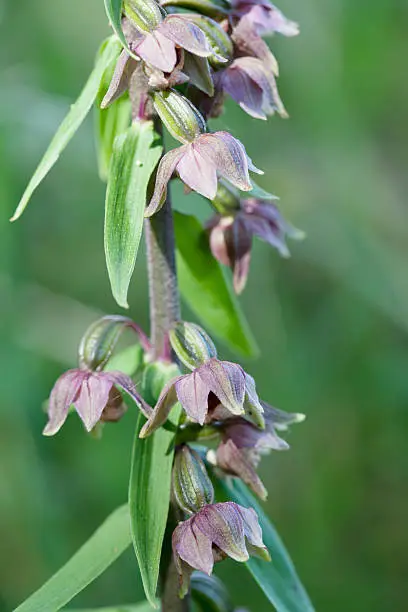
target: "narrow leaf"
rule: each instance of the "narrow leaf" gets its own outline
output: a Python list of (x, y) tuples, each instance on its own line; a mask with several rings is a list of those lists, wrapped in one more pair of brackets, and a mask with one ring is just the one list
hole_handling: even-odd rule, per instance
[(272, 559), (269, 563), (252, 557), (246, 564), (248, 569), (269, 600), (274, 606), (278, 612), (313, 612), (314, 608), (296, 572), (295, 568), (283, 543), (276, 530), (254, 497), (243, 483), (236, 479), (218, 480), (218, 485), (221, 501), (231, 500), (245, 507), (251, 507), (257, 512), (263, 533), (263, 540), (271, 555)]
[(88, 609), (67, 609), (66, 612), (152, 612), (152, 607), (148, 602), (144, 602), (136, 605), (122, 605), (111, 607), (98, 608)]
[(122, 506), (113, 512), (91, 537), (65, 565), (47, 582), (37, 591), (16, 609), (15, 612), (54, 612), (62, 608), (99, 576), (121, 555), (131, 542), (128, 506)]
[[(157, 607), (156, 595), (162, 547), (166, 526), (170, 501), (171, 473), (174, 454), (174, 434), (163, 428), (158, 429), (154, 434), (144, 439), (139, 439), (139, 433), (145, 422), (143, 415), (139, 415), (134, 441), (129, 489), (129, 503), (133, 543), (141, 574), (146, 596), (153, 607)], [(172, 366), (167, 373), (159, 370), (158, 375), (163, 382), (157, 386), (157, 377), (152, 376), (152, 371), (147, 378), (151, 387), (144, 395), (148, 400), (157, 400), (158, 393), (164, 384), (177, 373)], [(176, 407), (173, 411), (172, 418), (173, 423), (178, 424), (180, 408)], [(163, 368), (165, 364), (151, 364), (152, 368), (159, 367)]]
[(122, 12), (123, 0), (104, 0), (105, 10), (112, 27), (120, 41), (123, 46), (131, 56), (138, 60), (140, 59), (132, 52), (126, 40), (122, 27)]
[(72, 105), (68, 114), (62, 122), (41, 161), (29, 183), (11, 220), (15, 221), (21, 216), (34, 192), (50, 171), (57, 161), (60, 155), (66, 147), (86, 117), (92, 106), (95, 100), (100, 86), (100, 82), (106, 68), (117, 59), (120, 48), (115, 38), (111, 36), (104, 44), (101, 51), (98, 55), (94, 68), (78, 100)]
[(259, 352), (249, 328), (248, 324), (223, 270), (213, 257), (210, 250), (207, 237), (199, 221), (194, 217), (175, 212), (174, 217), (177, 248), (177, 264), (181, 291), (183, 298), (201, 321), (207, 330), (217, 336), (232, 348), (247, 356), (253, 356)]
[(114, 144), (111, 162), (106, 196), (105, 219), (105, 250), (107, 266), (113, 295), (118, 304), (124, 308), (128, 308), (127, 299), (128, 288), (134, 268), (143, 227), (147, 188), (149, 180), (159, 160), (162, 150), (159, 138), (154, 131), (152, 121), (136, 122), (123, 134), (117, 137)]

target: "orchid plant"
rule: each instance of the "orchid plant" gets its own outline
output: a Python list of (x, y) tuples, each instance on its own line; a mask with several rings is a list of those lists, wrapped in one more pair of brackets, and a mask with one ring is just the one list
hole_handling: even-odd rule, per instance
[[(233, 606), (224, 585), (212, 575), (215, 564), (228, 557), (245, 565), (277, 612), (306, 612), (314, 610), (280, 539), (256, 499), (265, 500), (268, 492), (256, 470), (263, 454), (290, 448), (280, 434), (305, 416), (282, 412), (259, 399), (254, 379), (238, 364), (220, 359), (212, 338), (201, 326), (181, 320), (179, 292), (209, 332), (244, 356), (253, 354), (256, 349), (235, 295), (243, 291), (248, 277), (253, 235), (265, 241), (287, 257), (286, 237), (299, 238), (302, 234), (285, 220), (275, 204), (277, 198), (254, 184), (251, 173), (263, 174), (252, 162), (243, 144), (227, 131), (210, 131), (209, 122), (224, 112), (224, 100), (230, 96), (251, 118), (264, 120), (272, 114), (287, 115), (277, 89), (278, 64), (263, 37), (278, 33), (288, 37), (298, 34), (298, 26), (267, 0), (119, 0), (105, 0), (105, 9), (113, 32), (99, 50), (93, 71), (81, 95), (58, 130), (26, 190), (12, 220), (19, 218), (31, 197), (91, 109), (95, 106), (100, 177), (107, 182), (104, 237), (107, 267), (113, 295), (120, 307), (128, 308), (128, 291), (144, 227), (147, 250), (151, 327), (149, 336), (129, 317), (110, 314), (95, 322), (85, 333), (79, 345), (77, 368), (61, 374), (50, 394), (44, 436), (57, 435), (71, 413), (76, 412), (88, 433), (102, 432), (102, 428), (123, 418), (128, 409), (137, 416), (127, 505), (116, 510), (71, 560), (52, 578), (18, 608), (19, 612), (59, 610), (101, 573), (133, 542), (147, 601), (128, 610), (140, 611), (161, 606), (162, 612), (232, 612)], [(194, 216), (180, 214), (172, 205), (169, 185), (179, 177), (187, 192), (194, 191), (206, 198), (214, 213), (203, 228)], [(119, 340), (125, 331), (134, 338), (129, 349), (119, 351)], [(180, 145), (164, 152), (165, 129)], [(232, 269), (232, 287), (224, 267)]]

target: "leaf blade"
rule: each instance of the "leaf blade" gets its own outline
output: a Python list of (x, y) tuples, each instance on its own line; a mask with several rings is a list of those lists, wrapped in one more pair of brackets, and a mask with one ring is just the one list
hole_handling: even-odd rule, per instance
[(104, 234), (106, 262), (113, 295), (118, 304), (124, 308), (128, 308), (127, 298), (128, 290), (136, 259), (142, 233), (148, 183), (161, 155), (162, 147), (154, 131), (152, 121), (136, 122), (125, 132), (116, 138), (113, 149), (106, 195), (105, 214), (105, 229)]
[(272, 559), (270, 563), (251, 557), (246, 566), (266, 596), (278, 612), (314, 612), (313, 606), (298, 576), (293, 563), (279, 535), (259, 504), (244, 484), (237, 479), (231, 480), (217, 479), (218, 488), (224, 501), (231, 500), (246, 507), (252, 507), (257, 513), (263, 533), (263, 539), (270, 552)]
[(184, 299), (210, 332), (217, 336), (232, 348), (247, 356), (254, 356), (258, 354), (258, 349), (245, 317), (221, 267), (212, 255), (203, 229), (199, 221), (194, 217), (175, 211), (174, 215), (176, 242), (177, 265), (180, 284), (180, 290)]
[(60, 125), (28, 184), (13, 215), (10, 220), (13, 222), (20, 218), (28, 204), (33, 194), (55, 164), (66, 147), (90, 111), (97, 96), (101, 80), (104, 73), (107, 68), (116, 58), (119, 52), (118, 45), (113, 36), (105, 41), (102, 52), (98, 54), (94, 68), (89, 77), (78, 99), (71, 107), (67, 115)]
[(55, 612), (63, 607), (107, 569), (124, 551), (131, 544), (131, 539), (128, 507), (125, 505), (115, 510), (89, 539), (59, 571), (15, 610), (15, 612)]
[(140, 59), (133, 53), (128, 44), (123, 31), (121, 22), (122, 18), (122, 12), (123, 0), (104, 0), (105, 8), (106, 13), (114, 31), (123, 46), (131, 56), (138, 60)]

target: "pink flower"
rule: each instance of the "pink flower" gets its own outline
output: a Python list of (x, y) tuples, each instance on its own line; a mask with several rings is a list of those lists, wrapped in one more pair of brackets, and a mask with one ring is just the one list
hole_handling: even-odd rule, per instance
[(180, 523), (174, 531), (172, 541), (174, 558), (182, 583), (187, 578), (192, 568), (202, 571), (208, 575), (212, 574), (214, 562), (221, 560), (227, 556), (239, 562), (246, 562), (249, 558), (250, 554), (258, 556), (266, 560), (270, 560), (269, 554), (262, 540), (262, 531), (255, 511), (250, 508), (245, 508), (233, 502), (225, 502), (206, 506), (196, 514), (186, 521)]
[(236, 101), (243, 110), (253, 117), (266, 120), (268, 115), (273, 115), (275, 111), (285, 118), (288, 116), (279, 95), (275, 79), (272, 72), (263, 61), (254, 57), (241, 57), (233, 61), (230, 66), (216, 74), (217, 84)]
[(207, 422), (218, 421), (241, 415), (263, 426), (263, 410), (256, 392), (254, 380), (238, 365), (227, 361), (221, 361), (216, 358), (211, 358), (195, 369), (191, 373), (174, 378), (165, 386), (151, 415), (141, 431), (140, 437), (146, 437), (163, 424), (166, 420), (173, 406), (179, 401), (191, 421), (196, 422), (202, 425)]
[[(91, 431), (100, 420), (115, 420), (115, 414), (119, 417), (122, 411), (118, 410), (117, 394), (112, 394), (116, 386), (126, 392), (146, 415), (151, 414), (151, 409), (136, 391), (135, 386), (131, 378), (121, 372), (111, 371), (92, 371), (88, 369), (74, 369), (66, 372), (58, 379), (50, 394), (48, 413), (48, 422), (43, 432), (47, 436), (53, 436), (60, 430), (66, 419), (71, 405), (75, 408), (87, 431)], [(102, 418), (106, 409), (106, 419)]]
[(210, 231), (210, 246), (213, 254), (216, 259), (233, 270), (233, 280), (236, 293), (241, 293), (245, 287), (249, 272), (253, 236), (257, 236), (278, 250), (282, 257), (288, 257), (289, 253), (285, 240), (286, 236), (296, 239), (302, 238), (304, 234), (285, 221), (276, 206), (266, 201), (251, 198), (239, 201), (239, 209), (226, 216), (217, 215), (209, 222), (208, 227)]
[(249, 191), (252, 187), (249, 176), (249, 170), (262, 174), (252, 163), (248, 156), (242, 143), (225, 131), (220, 131), (212, 134), (206, 133), (200, 135), (191, 142), (168, 152), (161, 160), (158, 168), (154, 193), (146, 212), (146, 216), (151, 216), (161, 208), (165, 199), (167, 190), (167, 184), (174, 172), (177, 172), (181, 180), (191, 189), (209, 199), (213, 199), (217, 193), (218, 176), (222, 177), (243, 191)]
[(299, 27), (297, 23), (287, 19), (279, 9), (267, 0), (233, 0), (232, 3), (233, 10), (236, 15), (241, 17), (244, 16), (249, 20), (258, 34), (263, 35), (272, 34), (276, 32), (289, 37), (299, 35)]
[(149, 31), (142, 31), (136, 28), (133, 24), (127, 28), (128, 40), (131, 50), (148, 64), (169, 74), (177, 64), (177, 57), (176, 48), (180, 47), (193, 54), (203, 57), (209, 57), (213, 52), (209, 45), (205, 35), (199, 27), (181, 15), (172, 14), (167, 16), (154, 28)]

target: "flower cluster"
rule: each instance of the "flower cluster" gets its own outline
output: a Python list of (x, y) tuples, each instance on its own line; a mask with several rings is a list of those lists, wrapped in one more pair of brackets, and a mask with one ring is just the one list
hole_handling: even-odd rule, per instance
[[(145, 215), (150, 216), (159, 210), (164, 201), (169, 180), (176, 173), (189, 190), (193, 190), (212, 201), (216, 197), (218, 180), (222, 178), (242, 191), (251, 191), (253, 187), (248, 171), (262, 173), (252, 163), (241, 142), (225, 131), (209, 133), (206, 121), (222, 112), (225, 97), (230, 96), (243, 110), (254, 118), (265, 119), (276, 112), (284, 118), (287, 114), (277, 90), (278, 63), (261, 36), (277, 32), (289, 37), (298, 33), (297, 24), (286, 19), (282, 13), (267, 0), (234, 0), (228, 11), (215, 1), (206, 3), (206, 15), (175, 11), (190, 8), (189, 0), (177, 0), (177, 10), (172, 5), (171, 0), (165, 0), (160, 4), (154, 0), (125, 0), (123, 4), (123, 29), (130, 52), (123, 49), (109, 88), (102, 102), (103, 109), (129, 89), (133, 108), (141, 120), (157, 113), (170, 132), (183, 145), (166, 153), (161, 160), (157, 172), (155, 188)], [(171, 13), (167, 12), (165, 7), (171, 7)]]

